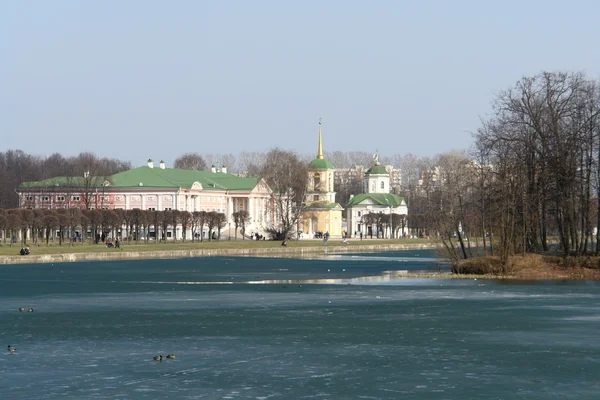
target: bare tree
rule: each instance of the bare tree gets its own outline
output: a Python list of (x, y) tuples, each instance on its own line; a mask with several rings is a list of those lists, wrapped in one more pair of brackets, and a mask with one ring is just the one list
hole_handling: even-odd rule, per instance
[(239, 172), (248, 176), (259, 176), (260, 170), (264, 164), (265, 154), (261, 152), (241, 152), (237, 159), (237, 168)]
[(300, 216), (305, 208), (305, 199), (308, 175), (308, 168), (306, 163), (301, 162), (296, 153), (275, 148), (269, 151), (267, 154), (259, 175), (267, 182), (274, 192), (274, 199), (276, 219), (275, 223), (266, 229), (275, 240), (282, 240), (291, 236), (295, 231)]
[(227, 216), (223, 213), (218, 213), (215, 217), (215, 225), (217, 229), (217, 239), (220, 240), (221, 235), (221, 231), (227, 224)]
[(45, 238), (47, 247), (49, 244), (49, 239), (52, 235), (53, 231), (58, 227), (58, 218), (57, 213), (53, 210), (48, 210), (45, 212), (44, 219)]
[(213, 231), (218, 222), (217, 212), (215, 211), (211, 211), (206, 213), (206, 224), (208, 229), (208, 233), (209, 241), (212, 241), (212, 238), (214, 233)]
[(192, 222), (192, 215), (190, 212), (186, 211), (180, 211), (179, 218), (180, 216), (179, 222), (181, 223), (182, 227), (182, 240), (184, 243), (187, 235), (187, 230), (188, 226), (190, 226)]
[(245, 226), (250, 220), (250, 215), (248, 211), (246, 210), (241, 210), (234, 212), (232, 215), (235, 226), (235, 240), (237, 240), (237, 236), (238, 228), (242, 228), (241, 229), (242, 238), (244, 239), (245, 233)]
[(203, 171), (207, 169), (207, 166), (205, 161), (199, 153), (185, 153), (180, 156), (175, 160), (174, 164), (174, 168), (180, 169), (191, 170)]
[(208, 213), (205, 211), (201, 211), (197, 212), (193, 212), (196, 219), (197, 217), (197, 227), (199, 231), (200, 240), (202, 243), (203, 239), (203, 231), (204, 227), (207, 223), (208, 219)]

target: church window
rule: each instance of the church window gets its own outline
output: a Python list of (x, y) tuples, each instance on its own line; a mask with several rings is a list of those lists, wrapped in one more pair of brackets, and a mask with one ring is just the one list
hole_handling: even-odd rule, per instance
[(321, 187), (321, 178), (319, 173), (315, 173), (313, 177), (313, 183), (314, 189), (315, 191), (319, 191)]
[(375, 192), (376, 188), (376, 183), (374, 182), (373, 181), (371, 186), (372, 188), (372, 192)]
[(383, 181), (382, 180), (380, 187), (382, 188), (380, 189), (385, 189), (385, 185)]

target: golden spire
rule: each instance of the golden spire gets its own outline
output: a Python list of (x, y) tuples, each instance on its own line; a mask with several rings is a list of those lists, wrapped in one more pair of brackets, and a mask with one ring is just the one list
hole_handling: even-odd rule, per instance
[(324, 159), (323, 153), (322, 140), (322, 128), (321, 130), (322, 122), (322, 118), (319, 118), (319, 133), (318, 152), (317, 159)]

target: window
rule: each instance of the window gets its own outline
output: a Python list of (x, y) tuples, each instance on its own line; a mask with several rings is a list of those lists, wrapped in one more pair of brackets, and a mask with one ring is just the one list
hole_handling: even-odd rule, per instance
[(154, 199), (155, 201), (154, 196), (147, 196), (147, 200), (150, 201), (154, 201)]
[(101, 208), (104, 210), (108, 210), (109, 208), (109, 206), (105, 205), (104, 204)]
[(314, 201), (319, 201), (320, 198), (319, 195), (314, 195)]
[(122, 200), (121, 196), (115, 196), (114, 200), (117, 201), (122, 201)]
[(71, 199), (71, 201), (75, 201), (79, 202), (80, 200), (80, 196), (72, 196)]
[(384, 189), (385, 187), (385, 185), (383, 181), (382, 181), (380, 185), (381, 189)]
[(361, 216), (361, 212), (359, 210), (357, 213), (358, 218), (359, 217)]
[(170, 207), (165, 207), (164, 209), (165, 211), (169, 211), (173, 209)]
[(65, 196), (56, 196), (56, 201), (65, 201)]
[(319, 173), (315, 173), (313, 179), (314, 192), (315, 191), (319, 191), (320, 189), (321, 178)]
[(152, 207), (149, 207), (148, 210), (152, 211), (156, 211), (156, 208)]
[(107, 196), (103, 196), (102, 199), (102, 201), (109, 201), (109, 197)]
[(41, 200), (46, 202), (49, 201), (49, 196), (43, 196), (42, 195)]
[(33, 196), (26, 196), (26, 200), (29, 201), (33, 201)]

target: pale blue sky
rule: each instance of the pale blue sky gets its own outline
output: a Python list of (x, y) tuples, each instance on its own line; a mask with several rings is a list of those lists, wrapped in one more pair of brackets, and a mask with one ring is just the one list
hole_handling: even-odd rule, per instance
[(141, 164), (148, 158), (163, 159), (170, 165), (179, 154), (189, 151), (238, 154), (243, 151), (264, 151), (276, 146), (304, 153), (315, 153), (319, 117), (323, 117), (325, 151), (380, 151), (381, 155), (404, 154), (428, 155), (469, 147), (480, 118), (490, 111), (490, 102), (496, 93), (513, 85), (521, 77), (543, 71), (584, 71), (593, 79), (600, 78), (600, 1), (258, 1), (0, 1), (0, 151), (19, 148), (29, 153), (47, 155), (55, 151), (71, 156), (84, 150)]

